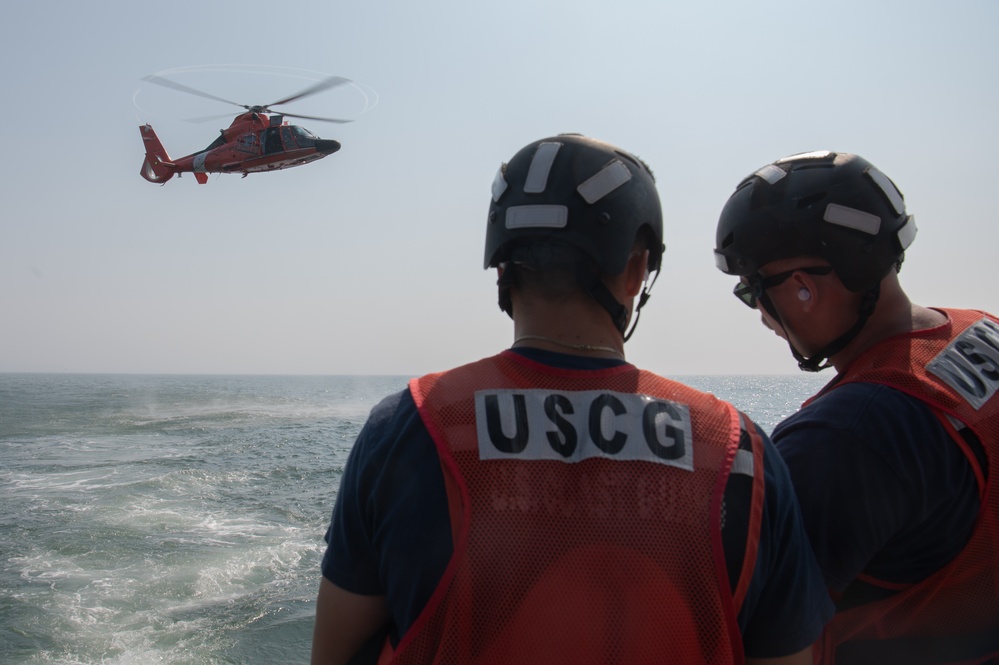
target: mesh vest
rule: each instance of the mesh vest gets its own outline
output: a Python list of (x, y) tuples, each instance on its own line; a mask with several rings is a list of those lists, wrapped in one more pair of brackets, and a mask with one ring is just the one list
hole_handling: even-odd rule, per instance
[[(827, 627), (821, 649), (821, 662), (843, 665), (903, 663), (907, 665), (977, 663), (999, 655), (999, 491), (996, 486), (999, 464), (999, 321), (985, 312), (944, 309), (951, 322), (937, 328), (900, 335), (875, 345), (852, 362), (834, 388), (853, 381), (884, 384), (911, 395), (929, 405), (967, 457), (979, 481), (981, 508), (971, 539), (954, 560), (928, 578), (888, 598), (838, 613)], [(981, 442), (991, 468), (988, 482), (975, 454), (957, 429), (968, 426)], [(878, 585), (878, 581), (865, 576), (864, 581)], [(889, 589), (898, 586), (880, 583)]]
[[(437, 444), (447, 487), (455, 553), (433, 596), (394, 652), (382, 654), (393, 663), (499, 664), (504, 663), (740, 663), (744, 661), (736, 614), (754, 568), (763, 498), (762, 442), (755, 436), (752, 451), (738, 451), (741, 415), (728, 403), (628, 365), (597, 371), (557, 370), (506, 352), (457, 369), (412, 380), (410, 388), (423, 420)], [(723, 491), (737, 453), (755, 467), (752, 516), (740, 583), (732, 592), (722, 549)]]

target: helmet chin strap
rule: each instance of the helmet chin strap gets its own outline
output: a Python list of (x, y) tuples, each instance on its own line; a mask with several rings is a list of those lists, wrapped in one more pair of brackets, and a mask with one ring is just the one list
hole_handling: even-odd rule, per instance
[(581, 262), (576, 262), (576, 268), (577, 279), (583, 291), (590, 294), (608, 313), (618, 331), (624, 336), (626, 331), (628, 320), (628, 309), (617, 300), (596, 273)]
[(641, 310), (649, 299), (651, 289), (659, 274), (658, 269), (650, 283), (644, 284), (641, 292), (638, 297), (638, 302), (634, 310), (634, 319), (630, 330), (628, 330), (628, 309), (616, 300), (599, 276), (582, 264), (577, 264), (577, 275), (583, 289), (596, 299), (599, 304), (608, 312), (615, 326), (622, 335), (624, 343), (629, 340), (637, 327)]
[[(880, 295), (880, 283), (865, 293), (858, 309), (858, 318), (852, 327), (821, 349), (811, 357), (807, 358), (797, 350), (788, 339), (788, 345), (793, 357), (798, 361), (798, 365), (801, 370), (811, 372), (817, 372), (833, 366), (828, 360), (850, 344), (860, 332), (873, 312)], [(769, 315), (782, 327), (786, 329), (773, 304), (768, 295), (764, 292), (760, 298), (760, 302)]]
[(505, 312), (511, 319), (513, 318), (512, 301), (510, 291), (512, 287), (516, 282), (514, 275), (515, 267), (514, 263), (509, 263), (504, 266), (504, 270), (497, 280), (498, 292), (498, 304), (501, 310)]
[(658, 268), (649, 283), (648, 278), (649, 272), (646, 270), (646, 279), (641, 292), (638, 298), (638, 302), (634, 311), (634, 320), (630, 330), (623, 336), (626, 343), (631, 337), (637, 327), (640, 316), (640, 312), (650, 297), (652, 287), (660, 274)]

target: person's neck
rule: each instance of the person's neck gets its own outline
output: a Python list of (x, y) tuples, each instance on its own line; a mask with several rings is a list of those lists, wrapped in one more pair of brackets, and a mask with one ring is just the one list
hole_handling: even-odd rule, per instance
[(557, 306), (540, 310), (526, 310), (519, 316), (515, 307), (514, 341), (512, 346), (528, 346), (570, 354), (625, 359), (623, 336), (615, 327), (606, 312), (601, 309), (583, 312), (575, 311), (565, 311)]
[(878, 302), (874, 312), (856, 338), (845, 348), (830, 360), (837, 372), (842, 372), (860, 355), (878, 343), (893, 336), (936, 327), (946, 322), (947, 318), (942, 312), (917, 305), (911, 302), (903, 291), (897, 290), (885, 294)]
[(594, 344), (583, 342), (572, 342), (552, 336), (537, 334), (523, 334), (515, 336), (513, 347), (527, 346), (577, 355), (585, 355), (595, 357), (609, 357), (624, 360), (625, 358), (623, 347), (611, 345)]

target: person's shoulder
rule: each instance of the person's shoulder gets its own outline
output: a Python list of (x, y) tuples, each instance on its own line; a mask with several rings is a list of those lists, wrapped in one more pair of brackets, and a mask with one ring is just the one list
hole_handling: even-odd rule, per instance
[(818, 426), (844, 430), (858, 429), (863, 430), (878, 422), (890, 422), (909, 425), (914, 417), (920, 420), (933, 416), (930, 408), (922, 401), (890, 386), (868, 382), (851, 382), (832, 388), (779, 424), (774, 432), (776, 438), (779, 431), (795, 426)]
[(420, 468), (429, 459), (435, 459), (434, 443), (421, 417), (412, 395), (408, 388), (388, 395), (375, 405), (352, 446), (350, 456), (354, 461), (354, 470), (367, 482), (374, 482), (375, 477), (390, 477), (398, 473), (411, 473), (414, 468)]
[(953, 313), (956, 314), (965, 314), (978, 317), (987, 317), (992, 319), (999, 320), (999, 315), (987, 310), (972, 308), (944, 307), (935, 307), (928, 307), (928, 309), (942, 313), (949, 316)]
[(362, 447), (373, 453), (377, 450), (384, 454), (386, 446), (392, 446), (406, 432), (421, 425), (419, 413), (410, 390), (406, 388), (385, 396), (372, 408), (354, 447)]
[(848, 463), (850, 469), (861, 459), (870, 464), (877, 462), (893, 469), (924, 467), (932, 460), (948, 459), (960, 450), (949, 444), (950, 436), (930, 406), (920, 400), (892, 387), (874, 383), (856, 382), (837, 386), (776, 426), (772, 434), (773, 441), (785, 459), (796, 469), (799, 456), (810, 467)]
[(411, 393), (407, 387), (385, 396), (371, 408), (368, 424), (381, 424), (409, 411), (417, 409)]

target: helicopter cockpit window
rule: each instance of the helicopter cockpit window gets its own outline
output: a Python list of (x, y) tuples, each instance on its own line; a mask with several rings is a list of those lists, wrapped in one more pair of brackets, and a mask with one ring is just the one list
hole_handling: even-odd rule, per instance
[(314, 145), (314, 141), (320, 138), (308, 130), (298, 126), (292, 126), (291, 128), (295, 133), (297, 142), (300, 147), (310, 147)]
[(286, 150), (292, 150), (297, 148), (298, 146), (295, 136), (290, 126), (283, 126), (281, 129), (281, 135), (284, 146)]

